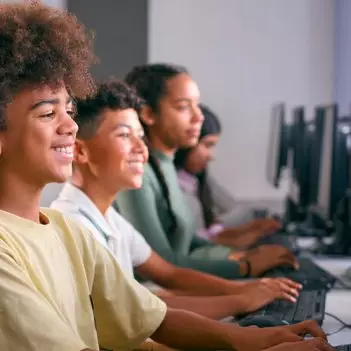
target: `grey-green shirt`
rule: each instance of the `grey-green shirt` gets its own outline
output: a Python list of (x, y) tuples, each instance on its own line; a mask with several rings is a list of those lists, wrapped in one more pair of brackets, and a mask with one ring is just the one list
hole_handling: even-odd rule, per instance
[(176, 265), (195, 269), (227, 278), (236, 278), (240, 277), (238, 264), (227, 259), (231, 249), (222, 246), (216, 245), (195, 236), (195, 222), (182, 191), (179, 185), (176, 170), (173, 163), (173, 159), (153, 150), (153, 154), (157, 159), (167, 183), (170, 195), (172, 209), (176, 217), (177, 226), (175, 233), (170, 233), (171, 220), (160, 183), (150, 164), (146, 164), (142, 189), (132, 190), (120, 193), (117, 197), (115, 205), (118, 210), (145, 238), (151, 247), (164, 259)]

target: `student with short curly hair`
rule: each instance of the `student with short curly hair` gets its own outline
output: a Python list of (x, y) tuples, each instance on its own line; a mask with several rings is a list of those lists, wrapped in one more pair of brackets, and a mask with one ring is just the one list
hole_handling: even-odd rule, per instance
[[(63, 11), (51, 9), (37, 2), (28, 4), (0, 5), (0, 97), (2, 127), (0, 133), (0, 343), (2, 350), (17, 351), (32, 351), (53, 350), (57, 351), (128, 350), (137, 346), (149, 336), (163, 343), (180, 348), (236, 349), (241, 350), (249, 348), (251, 340), (260, 340), (263, 346), (271, 346), (270, 330), (265, 333), (248, 328), (248, 334), (244, 339), (241, 335), (244, 329), (230, 325), (219, 325), (214, 322), (196, 317), (186, 312), (167, 309), (163, 302), (131, 279), (125, 277), (111, 254), (82, 227), (53, 210), (40, 210), (39, 201), (43, 187), (48, 183), (66, 181), (71, 174), (73, 149), (77, 127), (72, 118), (74, 111), (72, 97), (82, 98), (92, 91), (92, 83), (88, 70), (93, 58), (90, 42), (83, 28), (74, 17)], [(301, 340), (297, 334), (302, 330), (289, 327), (282, 330), (283, 336), (280, 341)], [(318, 335), (324, 335), (313, 323), (306, 323), (307, 328)]]

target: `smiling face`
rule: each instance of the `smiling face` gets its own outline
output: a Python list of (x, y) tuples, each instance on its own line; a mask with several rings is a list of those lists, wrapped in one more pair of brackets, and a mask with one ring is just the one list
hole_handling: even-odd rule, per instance
[(118, 191), (137, 188), (141, 187), (144, 170), (144, 165), (147, 161), (148, 157), (148, 152), (143, 140), (144, 132), (139, 120), (137, 112), (133, 109), (129, 108), (122, 110), (116, 110), (106, 109), (100, 114), (101, 122), (94, 136), (87, 140), (77, 140), (77, 149), (76, 162), (82, 164), (86, 164), (91, 175), (113, 194)]
[(0, 159), (1, 171), (23, 178), (26, 182), (35, 186), (43, 186), (51, 182), (65, 182), (71, 174), (72, 166), (74, 141), (78, 127), (71, 117), (74, 113), (72, 100), (68, 94), (66, 88), (62, 86), (54, 90), (47, 86), (36, 89), (26, 89), (17, 94), (7, 106), (5, 110), (6, 130), (0, 132), (0, 140), (1, 148)]
[(168, 149), (177, 149), (181, 147), (189, 147), (193, 146), (197, 143), (203, 119), (201, 111), (199, 107), (200, 97), (200, 93), (197, 85), (187, 73), (181, 73), (171, 78), (166, 82), (165, 93), (159, 101), (157, 114), (153, 118), (150, 132), (160, 140)]

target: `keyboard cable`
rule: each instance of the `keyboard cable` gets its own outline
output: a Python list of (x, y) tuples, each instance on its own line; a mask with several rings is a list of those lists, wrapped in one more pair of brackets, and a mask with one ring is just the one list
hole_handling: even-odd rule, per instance
[(327, 312), (325, 312), (325, 315), (330, 317), (334, 319), (340, 323), (342, 325), (338, 329), (332, 332), (328, 333), (327, 332), (327, 336), (330, 336), (335, 334), (345, 329), (351, 329), (351, 324), (349, 324), (345, 322), (338, 317), (331, 313)]

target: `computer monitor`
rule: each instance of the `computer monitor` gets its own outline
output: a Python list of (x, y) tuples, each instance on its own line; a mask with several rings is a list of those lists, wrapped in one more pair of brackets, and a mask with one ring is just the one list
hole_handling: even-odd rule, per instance
[(316, 192), (316, 196), (312, 201), (313, 206), (311, 208), (315, 224), (319, 227), (329, 228), (333, 227), (333, 218), (336, 212), (338, 204), (344, 195), (348, 186), (349, 176), (349, 171), (347, 149), (347, 143), (350, 133), (350, 122), (346, 120), (338, 120), (336, 104), (325, 108), (324, 117), (320, 120), (321, 124), (315, 134), (322, 133), (316, 136), (315, 141), (321, 140), (319, 154), (311, 155), (319, 160), (318, 171), (316, 174), (311, 173), (311, 186), (313, 183)]
[(275, 187), (279, 187), (281, 176), (282, 171), (287, 165), (288, 146), (289, 142), (288, 128), (285, 121), (285, 106), (282, 102), (273, 106), (271, 116), (271, 120), (268, 151), (267, 160), (267, 178), (270, 183)]
[(305, 122), (305, 111), (304, 107), (297, 107), (293, 109), (292, 120), (292, 124), (290, 127), (290, 147), (288, 161), (288, 168), (290, 169), (289, 190), (287, 195), (286, 212), (286, 221), (289, 222), (303, 221), (305, 216), (308, 199), (309, 173), (311, 135), (310, 124)]
[(328, 109), (320, 106), (315, 108), (315, 117), (313, 123), (313, 132), (311, 136), (310, 156), (309, 171), (310, 186), (308, 190), (309, 204), (316, 204), (317, 200), (317, 196), (319, 187), (319, 173), (321, 152), (323, 137), (325, 120)]

